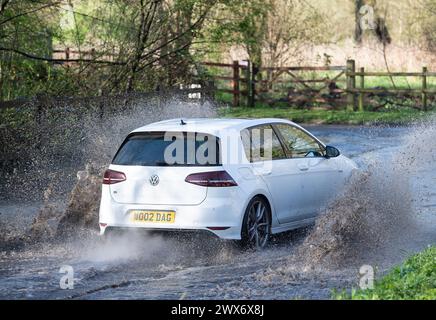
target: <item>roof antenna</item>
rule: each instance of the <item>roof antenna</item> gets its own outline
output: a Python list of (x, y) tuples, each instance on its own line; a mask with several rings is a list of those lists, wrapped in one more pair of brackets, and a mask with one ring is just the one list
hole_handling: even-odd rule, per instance
[(181, 118), (180, 125), (186, 125), (187, 123), (182, 119)]

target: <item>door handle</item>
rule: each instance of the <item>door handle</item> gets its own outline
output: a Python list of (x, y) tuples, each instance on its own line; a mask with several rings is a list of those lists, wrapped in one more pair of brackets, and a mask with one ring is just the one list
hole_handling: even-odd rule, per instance
[(299, 164), (298, 167), (300, 171), (307, 171), (309, 168), (310, 167), (306, 164)]
[(271, 164), (272, 163), (267, 163), (266, 165), (264, 161), (260, 162), (259, 162), (253, 165), (252, 164), (253, 173), (256, 175), (267, 176), (272, 174), (273, 167), (272, 169)]

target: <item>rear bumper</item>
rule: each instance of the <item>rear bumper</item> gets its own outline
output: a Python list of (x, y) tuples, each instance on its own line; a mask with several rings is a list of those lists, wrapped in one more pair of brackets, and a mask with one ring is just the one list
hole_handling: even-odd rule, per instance
[[(188, 237), (195, 236), (203, 236), (210, 237), (219, 238), (215, 233), (210, 230), (192, 229), (182, 229), (160, 228), (162, 229), (157, 228), (153, 228), (141, 227), (142, 228), (134, 227), (130, 227), (108, 226), (104, 228), (104, 232), (100, 232), (101, 237), (102, 236), (109, 232), (115, 231), (118, 234), (133, 232), (142, 232), (153, 235), (190, 236)], [(100, 227), (101, 231), (103, 229)]]
[[(116, 203), (111, 196), (107, 186), (103, 186), (99, 220), (100, 224), (100, 234), (104, 234), (107, 228), (141, 228), (147, 230), (170, 231), (206, 231), (224, 239), (240, 239), (242, 221), (245, 210), (245, 203), (239, 199), (238, 192), (229, 188), (221, 194), (215, 194), (214, 197), (207, 197), (200, 205), (144, 205)], [(131, 210), (170, 210), (175, 211), (175, 221), (172, 223), (153, 223), (133, 222), (131, 219)], [(213, 230), (217, 228), (227, 228), (223, 230)]]

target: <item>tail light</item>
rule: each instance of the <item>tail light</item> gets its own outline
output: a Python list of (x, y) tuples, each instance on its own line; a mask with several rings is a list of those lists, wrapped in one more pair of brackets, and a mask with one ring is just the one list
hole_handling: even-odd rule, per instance
[(126, 180), (126, 177), (124, 173), (108, 169), (108, 170), (105, 171), (103, 180), (103, 184), (107, 184), (109, 185), (121, 182)]
[(237, 186), (237, 184), (229, 174), (225, 171), (216, 171), (212, 172), (206, 172), (191, 174), (186, 177), (185, 181), (196, 185), (208, 187), (228, 187)]

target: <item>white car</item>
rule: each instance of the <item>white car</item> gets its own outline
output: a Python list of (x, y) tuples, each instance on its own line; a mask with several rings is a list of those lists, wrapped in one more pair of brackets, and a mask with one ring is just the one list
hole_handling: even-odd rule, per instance
[(101, 236), (115, 229), (142, 228), (152, 230), (177, 231), (201, 231), (211, 233), (221, 238), (238, 240), (245, 245), (261, 248), (267, 244), (270, 235), (312, 224), (320, 211), (342, 188), (356, 165), (353, 161), (340, 154), (336, 148), (327, 146), (306, 130), (293, 122), (281, 119), (173, 119), (146, 125), (131, 132), (122, 144), (104, 175), (99, 220)]

